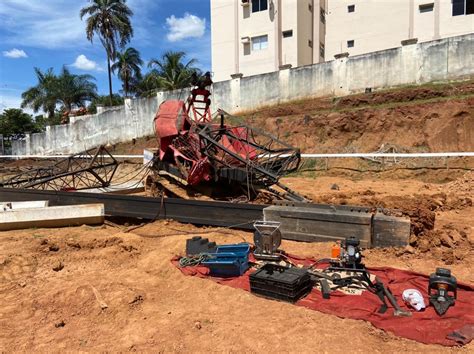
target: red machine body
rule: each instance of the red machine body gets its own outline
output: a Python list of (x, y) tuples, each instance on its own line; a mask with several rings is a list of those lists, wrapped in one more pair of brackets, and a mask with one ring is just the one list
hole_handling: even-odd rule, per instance
[[(220, 118), (214, 121), (210, 111), (210, 92), (201, 86), (192, 90), (191, 94), (186, 102), (182, 100), (167, 100), (161, 104), (154, 120), (155, 132), (160, 144), (159, 151), (153, 166), (154, 171), (163, 172), (186, 182), (187, 185), (194, 186), (209, 183), (214, 186), (225, 181), (227, 186), (232, 185), (245, 186), (246, 191), (250, 191), (249, 182), (253, 187), (262, 187), (268, 189), (272, 184), (277, 184), (281, 175), (293, 171), (299, 166), (300, 158), (299, 150), (293, 148), (271, 136), (245, 125), (229, 126), (224, 123), (224, 118), (227, 114), (223, 110), (218, 111)], [(305, 199), (286, 188), (279, 185), (292, 196), (291, 200), (301, 201)]]

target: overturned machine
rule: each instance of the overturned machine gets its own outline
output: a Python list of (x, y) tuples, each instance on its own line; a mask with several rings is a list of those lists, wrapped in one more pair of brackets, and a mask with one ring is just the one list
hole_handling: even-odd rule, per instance
[(147, 185), (155, 194), (162, 193), (176, 197), (176, 187), (186, 191), (187, 195), (205, 195), (215, 199), (235, 199), (240, 198), (244, 201), (262, 199), (280, 199), (303, 202), (308, 200), (279, 182), (280, 178), (298, 169), (301, 160), (300, 151), (272, 136), (255, 128), (243, 124), (231, 125), (226, 122), (237, 120), (221, 109), (213, 116), (210, 110), (210, 92), (206, 87), (211, 81), (207, 80), (204, 84), (196, 84), (187, 101), (179, 100), (168, 100), (162, 103), (154, 120), (155, 133), (159, 142), (159, 149), (155, 154), (151, 167), (152, 172), (147, 181)]

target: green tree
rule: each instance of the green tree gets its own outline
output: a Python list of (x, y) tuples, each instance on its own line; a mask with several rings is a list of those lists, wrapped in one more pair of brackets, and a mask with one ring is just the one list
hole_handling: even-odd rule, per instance
[(126, 0), (91, 0), (90, 4), (80, 10), (80, 18), (82, 19), (87, 15), (86, 26), (86, 31), (87, 39), (92, 42), (95, 35), (99, 38), (106, 51), (108, 67), (109, 91), (110, 101), (112, 101), (113, 92), (112, 89), (111, 62), (115, 57), (118, 46), (123, 47), (128, 43), (133, 36), (133, 30), (130, 19), (133, 13), (126, 3)]
[(55, 86), (57, 102), (59, 104), (67, 111), (71, 111), (75, 107), (86, 107), (86, 102), (92, 100), (97, 97), (97, 87), (95, 83), (93, 83), (94, 77), (90, 75), (79, 75), (73, 74), (65, 67), (63, 67), (61, 73), (57, 78), (57, 82)]
[(5, 109), (0, 116), (0, 134), (6, 137), (10, 137), (17, 138), (22, 136), (26, 133), (35, 133), (40, 131), (40, 130), (35, 123), (31, 115), (27, 114), (20, 109)]
[(34, 117), (35, 124), (38, 131), (44, 131), (46, 127), (46, 126), (57, 125), (61, 124), (62, 118), (64, 113), (60, 111), (56, 111), (53, 117), (45, 117), (42, 115), (38, 115)]
[(35, 86), (22, 93), (22, 100), (21, 108), (30, 107), (36, 114), (40, 109), (47, 113), (49, 118), (53, 117), (55, 112), (57, 97), (55, 93), (57, 82), (57, 78), (51, 67), (46, 72), (42, 72), (39, 68), (35, 67), (34, 69), (39, 83)]
[(147, 66), (153, 70), (151, 70), (149, 80), (157, 82), (159, 89), (171, 90), (190, 87), (193, 75), (201, 76), (200, 70), (194, 66), (197, 62), (197, 59), (192, 59), (185, 63), (183, 61), (186, 55), (184, 52), (168, 51), (163, 55), (161, 59), (151, 59)]
[(130, 47), (124, 51), (118, 52), (116, 56), (116, 60), (113, 64), (111, 68), (112, 72), (118, 71), (118, 76), (122, 82), (124, 97), (127, 97), (129, 93), (135, 92), (137, 90), (135, 88), (137, 84), (142, 78), (141, 71), (141, 67), (143, 64), (140, 54), (135, 48)]
[(37, 68), (35, 70), (38, 80), (38, 84), (24, 92), (22, 95), (23, 100), (22, 107), (31, 107), (35, 113), (41, 109), (48, 114), (48, 120), (53, 123), (56, 109), (59, 104), (61, 110), (66, 111), (70, 111), (76, 107), (85, 107), (87, 101), (90, 101), (97, 96), (97, 88), (94, 82), (95, 78), (90, 75), (79, 75), (73, 74), (66, 68), (64, 67), (59, 75), (55, 75), (52, 68), (44, 72)]
[(112, 95), (112, 101), (110, 101), (110, 97), (108, 96), (98, 96), (92, 100), (92, 101), (88, 107), (88, 111), (92, 114), (95, 114), (97, 111), (97, 105), (102, 105), (107, 107), (112, 106), (119, 106), (124, 104), (124, 98), (117, 94)]
[(135, 85), (135, 90), (138, 96), (143, 97), (150, 97), (154, 95), (160, 87), (160, 81), (158, 76), (156, 72), (151, 71), (145, 74), (141, 80)]

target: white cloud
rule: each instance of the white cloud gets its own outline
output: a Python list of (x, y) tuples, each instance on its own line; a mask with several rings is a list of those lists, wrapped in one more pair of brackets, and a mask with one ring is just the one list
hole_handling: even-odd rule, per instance
[(3, 51), (3, 56), (10, 58), (16, 59), (21, 58), (26, 58), (28, 57), (24, 50), (16, 49), (18, 48), (14, 48), (8, 51)]
[(75, 61), (71, 66), (72, 66), (78, 69), (86, 71), (102, 71), (102, 68), (94, 61), (89, 59), (84, 55), (82, 54), (77, 57)]
[(5, 40), (9, 43), (21, 43), (27, 46), (47, 48), (77, 47), (80, 43), (84, 44), (88, 43), (85, 37), (85, 24), (79, 19), (79, 10), (83, 4), (79, 2), (72, 4), (63, 0), (0, 0), (0, 21), (8, 31), (8, 35)]
[(167, 39), (172, 42), (180, 41), (186, 38), (199, 38), (203, 36), (205, 32), (206, 23), (206, 19), (187, 13), (185, 13), (184, 17), (178, 18), (173, 15), (165, 20), (168, 27)]
[[(81, 21), (79, 14), (80, 9), (89, 4), (87, 0), (76, 1), (70, 0), (0, 0), (0, 22), (8, 34), (4, 35), (1, 40), (13, 45), (19, 43), (28, 47), (53, 49), (64, 48), (86, 48), (90, 46), (85, 33), (85, 19)], [(134, 43), (155, 38), (150, 33), (150, 28), (154, 25), (156, 20), (151, 18), (152, 9), (158, 8), (158, 0), (128, 0), (128, 4), (135, 14), (132, 19), (135, 33)], [(102, 49), (98, 38), (94, 38), (94, 44)]]

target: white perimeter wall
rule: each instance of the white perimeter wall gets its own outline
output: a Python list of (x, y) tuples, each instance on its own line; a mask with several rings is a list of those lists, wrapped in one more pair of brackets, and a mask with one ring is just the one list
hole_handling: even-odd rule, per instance
[[(336, 95), (340, 96), (363, 91), (367, 88), (377, 89), (409, 84), (418, 84), (435, 81), (464, 79), (474, 77), (474, 33), (462, 36), (454, 37), (340, 59), (333, 61), (215, 83), (212, 89), (213, 110), (221, 108), (231, 113), (256, 109), (260, 107), (296, 99)], [(81, 119), (69, 124), (49, 127), (44, 133), (33, 134), (22, 141), (13, 142), (13, 154), (64, 154), (77, 153), (104, 144), (111, 144), (153, 134), (153, 120), (160, 103), (169, 98), (187, 98), (187, 92), (175, 92), (159, 92), (155, 98), (127, 100), (124, 107)]]

